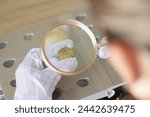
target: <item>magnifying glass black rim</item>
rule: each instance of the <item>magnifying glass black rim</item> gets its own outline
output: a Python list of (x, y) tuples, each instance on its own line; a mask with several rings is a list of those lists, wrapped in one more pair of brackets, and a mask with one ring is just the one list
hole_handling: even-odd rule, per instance
[[(45, 64), (49, 67), (54, 71), (60, 74), (67, 76), (72, 76), (80, 74), (84, 72), (91, 67), (95, 60), (97, 56), (97, 42), (93, 33), (92, 32), (87, 26), (80, 22), (75, 20), (61, 20), (63, 21), (59, 21), (50, 26), (49, 28), (44, 35), (42, 39), (41, 46), (41, 52), (42, 58)], [(81, 69), (77, 70), (76, 70), (72, 72), (67, 72), (59, 69), (52, 65), (46, 55), (45, 47), (45, 43), (48, 35), (50, 32), (51, 31), (62, 25), (71, 25), (76, 26), (80, 28), (85, 31), (90, 38), (92, 42), (93, 46), (93, 54), (88, 63), (89, 64), (84, 65), (86, 66)]]

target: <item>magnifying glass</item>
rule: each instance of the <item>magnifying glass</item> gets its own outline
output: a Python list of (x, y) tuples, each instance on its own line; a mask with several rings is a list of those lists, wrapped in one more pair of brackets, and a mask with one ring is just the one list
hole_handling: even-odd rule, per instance
[[(75, 20), (62, 20), (64, 21), (59, 21), (51, 25), (50, 27), (44, 35), (42, 40), (41, 47), (41, 52), (43, 60), (46, 66), (50, 67), (52, 70), (60, 74), (67, 76), (72, 76), (80, 74), (84, 72), (90, 68), (94, 62), (96, 58), (97, 54), (98, 47), (97, 46), (97, 42), (94, 35), (88, 27), (80, 22)], [(67, 71), (69, 70), (62, 69), (55, 65), (55, 63), (69, 59), (70, 58), (74, 58), (78, 63), (76, 69), (72, 71)]]

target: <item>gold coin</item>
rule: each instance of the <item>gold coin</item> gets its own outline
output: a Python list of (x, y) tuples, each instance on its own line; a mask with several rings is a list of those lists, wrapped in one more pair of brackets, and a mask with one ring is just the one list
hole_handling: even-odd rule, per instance
[(61, 60), (75, 56), (74, 55), (74, 53), (72, 49), (67, 47), (65, 47), (61, 49), (58, 53), (58, 59)]

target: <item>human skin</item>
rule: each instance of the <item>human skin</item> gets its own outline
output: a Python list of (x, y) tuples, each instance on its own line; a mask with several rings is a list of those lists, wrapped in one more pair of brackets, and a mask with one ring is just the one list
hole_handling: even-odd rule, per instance
[(144, 51), (135, 49), (128, 44), (122, 41), (119, 40), (109, 41), (109, 50), (110, 56), (109, 60), (110, 62), (115, 68), (120, 75), (123, 80), (129, 82), (129, 84), (127, 87), (128, 89), (131, 93), (133, 95), (138, 99), (150, 99), (150, 63), (149, 58), (150, 58), (148, 53)]
[(90, 2), (91, 12), (94, 17), (96, 24), (100, 29), (100, 33), (106, 36), (108, 36), (109, 43), (109, 47), (108, 51), (110, 55), (109, 61), (115, 68), (120, 75), (123, 81), (127, 81), (130, 83), (126, 86), (131, 93), (134, 96), (138, 99), (150, 99), (150, 55), (148, 51), (150, 51), (144, 46), (150, 45), (150, 30), (149, 26), (150, 22), (150, 9), (149, 4), (150, 6), (150, 1), (146, 0), (89, 0)]

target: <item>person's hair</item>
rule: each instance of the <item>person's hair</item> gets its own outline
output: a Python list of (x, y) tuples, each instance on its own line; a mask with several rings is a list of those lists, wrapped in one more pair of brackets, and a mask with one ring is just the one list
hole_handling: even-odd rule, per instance
[(93, 15), (97, 21), (96, 21), (100, 28), (104, 31), (108, 32), (108, 34), (111, 34), (116, 36), (121, 37), (132, 40), (137, 41), (140, 43), (145, 43), (149, 42), (150, 38), (150, 0), (88, 0), (90, 1), (91, 9)]

